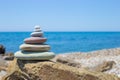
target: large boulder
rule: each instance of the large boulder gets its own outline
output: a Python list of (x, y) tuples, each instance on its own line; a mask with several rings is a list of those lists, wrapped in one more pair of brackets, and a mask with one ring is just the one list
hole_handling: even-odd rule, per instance
[(0, 54), (5, 54), (5, 47), (4, 46), (0, 44)]
[(75, 67), (68, 66), (60, 63), (58, 63), (47, 61), (42, 61), (44, 62), (38, 61), (25, 61), (14, 59), (15, 60), (11, 62), (8, 68), (8, 74), (1, 80), (120, 80), (119, 78), (114, 75), (107, 74), (99, 72), (87, 71), (89, 70), (75, 68)]

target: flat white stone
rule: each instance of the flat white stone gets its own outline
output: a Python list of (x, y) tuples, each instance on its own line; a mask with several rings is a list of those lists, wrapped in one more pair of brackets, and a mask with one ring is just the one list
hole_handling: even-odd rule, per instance
[(43, 36), (43, 32), (32, 32), (30, 35), (33, 37), (39, 37)]
[(24, 60), (48, 60), (54, 58), (55, 54), (52, 52), (29, 52), (19, 51), (15, 53), (14, 56), (19, 59)]

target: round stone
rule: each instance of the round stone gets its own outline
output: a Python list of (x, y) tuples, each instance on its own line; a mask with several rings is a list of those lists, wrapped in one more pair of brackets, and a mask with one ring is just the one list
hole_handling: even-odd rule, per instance
[(22, 44), (21, 46), (20, 44), (20, 49), (24, 51), (33, 51), (37, 52), (48, 51), (50, 50), (50, 46), (45, 44), (44, 45), (36, 44)]
[(55, 54), (52, 52), (27, 52), (23, 51), (19, 51), (15, 53), (14, 56), (19, 59), (24, 60), (49, 60), (53, 58), (54, 58)]
[(41, 26), (37, 25), (33, 28), (38, 29), (40, 29), (40, 27)]
[(42, 37), (32, 37), (24, 39), (24, 42), (27, 44), (40, 44), (46, 42), (47, 39)]
[(39, 29), (34, 29), (34, 32), (41, 32), (43, 30)]
[(31, 35), (33, 37), (42, 37), (43, 36), (43, 32), (32, 32)]

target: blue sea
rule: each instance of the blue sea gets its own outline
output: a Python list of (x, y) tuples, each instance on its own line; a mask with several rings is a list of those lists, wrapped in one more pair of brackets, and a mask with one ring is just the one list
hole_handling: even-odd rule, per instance
[[(91, 51), (104, 49), (115, 48), (120, 47), (120, 32), (45, 32), (44, 35), (48, 40), (47, 40), (46, 44), (49, 44), (51, 47), (51, 51), (55, 52), (57, 54), (61, 53), (74, 52), (86, 52)], [(30, 33), (32, 32), (0, 32), (0, 44), (2, 44), (6, 47), (6, 51), (9, 52), (15, 52), (19, 50), (19, 46), (25, 42), (22, 41), (26, 38), (30, 37)]]

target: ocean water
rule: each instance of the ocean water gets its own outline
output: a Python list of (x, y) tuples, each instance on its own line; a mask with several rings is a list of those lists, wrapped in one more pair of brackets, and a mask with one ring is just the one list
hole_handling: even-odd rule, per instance
[[(104, 49), (115, 48), (120, 47), (120, 32), (45, 32), (44, 35), (48, 40), (47, 40), (46, 44), (49, 44), (51, 47), (51, 51), (55, 52), (57, 54), (61, 53), (74, 52), (86, 52), (91, 51)], [(30, 37), (30, 33), (32, 32), (0, 32), (0, 44), (2, 44), (6, 47), (6, 51), (9, 52), (15, 52), (19, 50), (19, 46), (25, 42), (22, 41), (26, 38)]]

